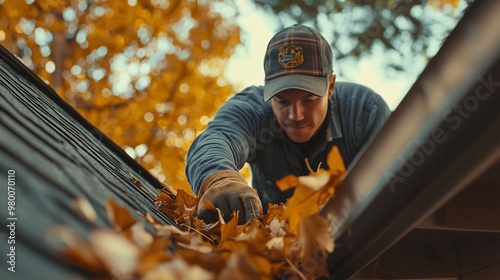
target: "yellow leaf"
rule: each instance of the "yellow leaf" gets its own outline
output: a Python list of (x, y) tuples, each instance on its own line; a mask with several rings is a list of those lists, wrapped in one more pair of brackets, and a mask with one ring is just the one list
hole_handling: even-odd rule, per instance
[(328, 251), (328, 253), (333, 252), (334, 248), (334, 242), (332, 233), (329, 221), (323, 217), (319, 215), (312, 215), (303, 218), (301, 222), (300, 228), (299, 241), (301, 250), (299, 257), (303, 259), (309, 256), (313, 257), (320, 252), (324, 257)]
[[(302, 176), (298, 177), (298, 184), (305, 187), (309, 188), (312, 190), (316, 191), (322, 188), (330, 179), (330, 174), (324, 170), (320, 170), (320, 172), (310, 176)], [(323, 171), (322, 174), (317, 174), (321, 172), (322, 171)]]
[(335, 188), (341, 181), (346, 171), (343, 161), (338, 148), (334, 146), (328, 155), (327, 162), (329, 170), (321, 170), (308, 176), (297, 177), (293, 175), (289, 175), (278, 181), (277, 184), (281, 190), (290, 188), (296, 186), (294, 193), (288, 200), (282, 218), (288, 220), (291, 233), (299, 234), (299, 228), (302, 218), (317, 213), (327, 200), (333, 196)]
[(281, 191), (285, 191), (294, 187), (297, 186), (298, 182), (298, 178), (296, 176), (292, 175), (288, 175), (283, 178), (277, 181), (276, 183), (278, 187)]
[(329, 168), (329, 172), (333, 175), (343, 175), (346, 171), (346, 169), (341, 155), (338, 149), (338, 147), (334, 146), (333, 146), (327, 157), (327, 164)]
[(450, 5), (453, 10), (457, 8), (459, 4), (460, 0), (430, 0), (429, 2), (428, 0), (428, 5), (433, 7), (435, 8), (442, 9), (447, 6)]

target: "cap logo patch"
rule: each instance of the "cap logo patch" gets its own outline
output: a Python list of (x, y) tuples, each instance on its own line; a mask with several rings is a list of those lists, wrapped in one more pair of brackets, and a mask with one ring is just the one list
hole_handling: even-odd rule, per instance
[(292, 47), (284, 47), (280, 48), (280, 50), (278, 54), (278, 60), (281, 65), (285, 68), (294, 68), (300, 65), (304, 62), (303, 52), (302, 47), (290, 46)]

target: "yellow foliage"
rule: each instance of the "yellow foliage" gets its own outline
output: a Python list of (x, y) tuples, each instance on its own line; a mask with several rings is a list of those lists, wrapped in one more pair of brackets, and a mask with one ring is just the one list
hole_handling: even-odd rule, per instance
[[(0, 43), (22, 59), (24, 63), (50, 84), (63, 98), (122, 148), (134, 149), (142, 144), (146, 145), (147, 151), (136, 149), (135, 159), (163, 183), (192, 193), (184, 175), (184, 161), (187, 149), (197, 133), (206, 127), (206, 118), (210, 118), (234, 90), (221, 79), (227, 60), (240, 41), (240, 29), (215, 7), (222, 2), (231, 10), (235, 6), (233, 1), (191, 1), (187, 0), (167, 1), (133, 1), (111, 0), (86, 1), (70, 0), (61, 1), (51, 0), (32, 2), (7, 0), (0, 3), (0, 29), (5, 35)], [(51, 70), (47, 63), (55, 63), (56, 71)]]
[(443, 9), (447, 6), (451, 6), (452, 10), (456, 9), (458, 7), (460, 0), (430, 0), (428, 3), (428, 5), (439, 9)]
[(290, 231), (295, 234), (299, 234), (300, 225), (304, 218), (319, 212), (320, 208), (333, 196), (335, 188), (341, 181), (346, 172), (343, 160), (337, 147), (334, 146), (327, 156), (328, 171), (321, 169), (316, 172), (311, 171), (311, 175), (298, 177), (294, 175), (288, 175), (277, 182), (277, 186), (283, 191), (295, 187), (294, 195), (288, 200), (282, 217), (289, 221)]

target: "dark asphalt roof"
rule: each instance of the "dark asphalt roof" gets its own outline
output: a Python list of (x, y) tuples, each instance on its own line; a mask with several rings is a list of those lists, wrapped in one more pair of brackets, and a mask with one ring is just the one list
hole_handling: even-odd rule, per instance
[[(104, 207), (106, 199), (112, 199), (119, 204), (128, 207), (133, 214), (150, 212), (157, 220), (167, 223), (172, 223), (154, 207), (154, 200), (158, 188), (162, 188), (161, 184), (122, 150), (88, 122), (58, 96), (54, 90), (47, 85), (4, 48), (0, 47), (0, 209), (1, 216), (0, 237), (0, 279), (64, 279), (86, 277), (91, 275), (61, 263), (59, 254), (48, 246), (46, 239), (48, 230), (53, 226), (63, 224), (70, 226), (83, 237), (87, 237), (90, 230), (96, 227), (109, 227)], [(97, 219), (94, 224), (87, 222), (73, 205), (73, 200), (81, 197), (87, 198), (97, 212)], [(9, 215), (8, 206), (8, 173), (15, 175), (14, 185), (15, 201), (11, 195), (10, 200), (15, 202), (15, 215)], [(8, 270), (9, 246), (15, 246), (16, 265), (14, 274)], [(11, 230), (6, 226), (15, 221), (15, 244), (7, 244)], [(134, 179), (142, 183), (142, 188), (135, 185)], [(11, 221), (7, 218), (18, 218)]]

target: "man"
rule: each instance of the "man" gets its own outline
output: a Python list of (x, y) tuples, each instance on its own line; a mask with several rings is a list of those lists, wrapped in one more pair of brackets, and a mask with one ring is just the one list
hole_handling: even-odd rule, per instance
[[(294, 25), (280, 31), (270, 40), (264, 61), (265, 85), (249, 87), (228, 100), (219, 110), (204, 132), (195, 139), (187, 155), (186, 175), (194, 191), (199, 196), (198, 217), (208, 223), (218, 221), (218, 213), (205, 208), (204, 203), (208, 201), (221, 210), (225, 219), (229, 219), (234, 212), (238, 211), (240, 224), (258, 217), (262, 210), (266, 212), (269, 203), (276, 204), (284, 201), (292, 195), (293, 190), (283, 192), (275, 185), (276, 181), (290, 174), (300, 176), (309, 174), (308, 163), (314, 171), (322, 162), (321, 168), (326, 168), (326, 156), (333, 146), (337, 146), (343, 158), (345, 165), (349, 166), (360, 150), (371, 140), (390, 113), (388, 106), (379, 95), (368, 88), (357, 84), (337, 82), (333, 73), (331, 49), (327, 41), (315, 30), (306, 26)], [(252, 189), (238, 171), (248, 161), (252, 172)]]

